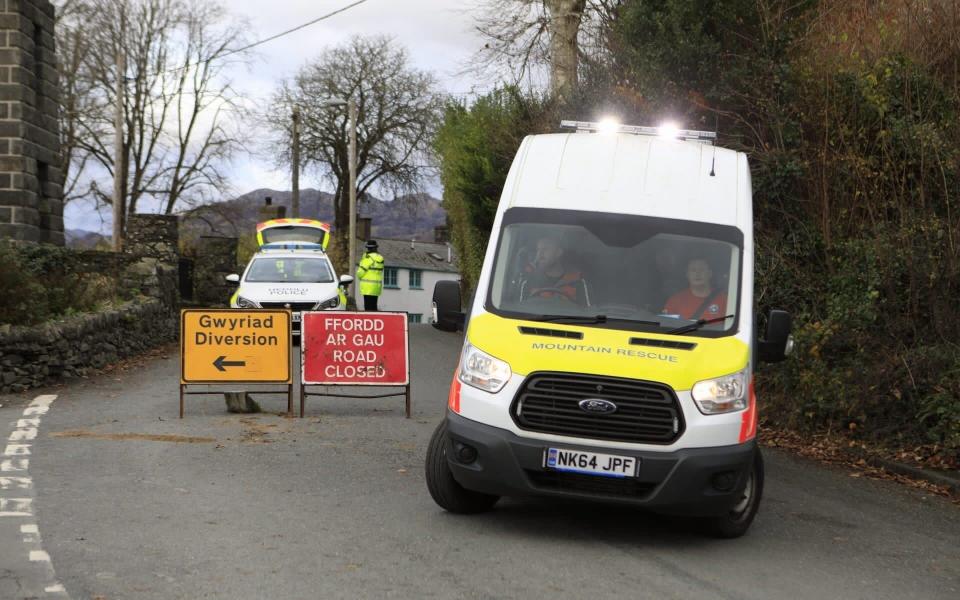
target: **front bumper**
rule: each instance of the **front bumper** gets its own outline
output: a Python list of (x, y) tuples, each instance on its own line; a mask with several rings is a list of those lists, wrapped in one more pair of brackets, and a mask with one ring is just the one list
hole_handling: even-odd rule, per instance
[[(731, 446), (683, 449), (670, 452), (620, 450), (574, 442), (562, 443), (523, 438), (511, 432), (470, 420), (447, 411), (447, 458), (454, 477), (466, 489), (502, 496), (545, 496), (608, 502), (638, 506), (668, 514), (715, 516), (726, 514), (740, 498), (756, 448), (755, 441)], [(543, 468), (543, 453), (549, 446), (637, 457), (640, 462), (638, 477), (619, 479), (557, 472)], [(477, 459), (468, 465), (457, 462), (454, 443), (470, 445), (477, 450)]]

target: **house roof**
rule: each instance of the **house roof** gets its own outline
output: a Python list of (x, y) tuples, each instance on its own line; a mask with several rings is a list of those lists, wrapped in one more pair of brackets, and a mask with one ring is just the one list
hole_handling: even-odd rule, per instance
[[(449, 245), (440, 243), (404, 240), (378, 239), (378, 251), (384, 258), (385, 266), (390, 267), (426, 270), (453, 273), (459, 273), (459, 267), (457, 257)], [(364, 241), (358, 241), (357, 256), (362, 256), (365, 251)], [(452, 261), (448, 262), (448, 247)]]

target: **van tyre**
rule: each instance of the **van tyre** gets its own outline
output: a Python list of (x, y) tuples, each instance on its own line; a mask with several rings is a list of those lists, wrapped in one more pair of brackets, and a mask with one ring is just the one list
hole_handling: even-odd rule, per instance
[(448, 445), (446, 419), (435, 430), (429, 443), (426, 456), (425, 470), (427, 486), (432, 497), (439, 506), (450, 512), (460, 514), (473, 514), (488, 511), (495, 505), (499, 497), (465, 489), (454, 479), (447, 460), (447, 451)]
[(752, 467), (742, 494), (738, 501), (726, 515), (707, 519), (705, 523), (707, 533), (718, 538), (730, 539), (741, 537), (749, 528), (757, 512), (762, 496), (764, 480), (764, 465), (762, 455), (758, 447), (755, 451)]

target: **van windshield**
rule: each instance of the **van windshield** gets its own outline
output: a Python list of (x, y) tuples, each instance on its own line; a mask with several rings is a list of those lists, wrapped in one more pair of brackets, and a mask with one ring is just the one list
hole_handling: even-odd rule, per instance
[(738, 228), (699, 222), (607, 213), (531, 208), (512, 208), (505, 213), (486, 308), (505, 317), (583, 324), (622, 329), (667, 332), (701, 320), (709, 321), (688, 334), (713, 337), (736, 332), (742, 264), (743, 233)]
[(250, 266), (245, 278), (245, 282), (300, 283), (329, 283), (333, 281), (333, 274), (328, 261), (322, 258), (282, 258), (262, 257), (255, 259)]

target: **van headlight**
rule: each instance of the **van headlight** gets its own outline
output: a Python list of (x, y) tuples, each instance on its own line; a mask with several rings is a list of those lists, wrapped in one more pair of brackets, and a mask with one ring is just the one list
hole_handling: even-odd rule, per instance
[(340, 304), (340, 299), (339, 295), (333, 297), (318, 304), (316, 308), (321, 310), (326, 309), (333, 309), (337, 308)]
[(242, 296), (238, 296), (236, 300), (236, 307), (246, 309), (255, 308), (259, 308), (259, 305), (251, 300), (247, 299)]
[(459, 378), (462, 382), (485, 391), (493, 393), (499, 392), (511, 377), (512, 373), (509, 364), (478, 349), (467, 342), (464, 347), (461, 358)]
[(746, 409), (748, 404), (747, 383), (747, 370), (745, 369), (729, 375), (697, 382), (691, 389), (691, 395), (701, 413), (709, 415), (727, 413)]

